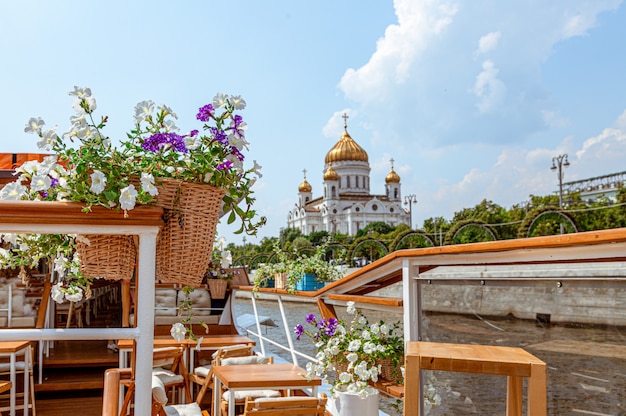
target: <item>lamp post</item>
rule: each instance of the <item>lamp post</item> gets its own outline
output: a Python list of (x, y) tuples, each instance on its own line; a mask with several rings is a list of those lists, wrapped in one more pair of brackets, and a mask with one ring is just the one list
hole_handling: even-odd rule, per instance
[[(551, 170), (556, 171), (558, 170), (559, 190), (559, 209), (562, 210), (563, 208), (563, 167), (567, 168), (570, 164), (569, 163), (567, 154), (563, 154), (552, 158), (552, 163)], [(562, 222), (560, 225), (560, 231), (562, 235), (564, 232), (564, 228)]]
[(404, 201), (405, 199), (404, 204), (409, 206), (410, 219), (409, 223), (411, 230), (412, 228), (412, 205), (417, 203), (416, 195), (412, 194), (409, 195), (405, 196)]
[(243, 240), (243, 257), (245, 257), (246, 253), (246, 238), (244, 235)]

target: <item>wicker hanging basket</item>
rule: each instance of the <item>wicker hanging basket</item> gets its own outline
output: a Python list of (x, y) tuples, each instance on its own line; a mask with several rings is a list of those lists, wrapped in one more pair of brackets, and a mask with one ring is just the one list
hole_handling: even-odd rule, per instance
[(226, 293), (228, 284), (228, 280), (218, 279), (208, 279), (207, 282), (210, 292), (211, 298), (216, 299), (223, 299), (226, 297)]
[(84, 276), (96, 278), (103, 278), (109, 280), (131, 279), (133, 275), (136, 258), (136, 245), (135, 247), (133, 236), (121, 235), (84, 235), (89, 240), (89, 244), (77, 240), (77, 250), (80, 260), (80, 269)]
[(162, 283), (179, 283), (185, 285), (197, 286), (201, 283), (211, 259), (215, 233), (219, 217), (224, 190), (210, 185), (186, 182), (172, 179), (161, 179), (156, 205), (164, 208), (164, 226), (159, 233), (157, 240), (156, 274), (156, 280)]

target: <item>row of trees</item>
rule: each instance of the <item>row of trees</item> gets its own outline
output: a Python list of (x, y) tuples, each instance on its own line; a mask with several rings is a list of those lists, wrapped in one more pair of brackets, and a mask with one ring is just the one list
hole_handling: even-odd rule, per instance
[(305, 252), (323, 244), (327, 244), (327, 258), (352, 263), (357, 259), (371, 261), (397, 249), (422, 247), (530, 237), (626, 227), (626, 188), (620, 187), (615, 203), (606, 197), (590, 202), (582, 201), (579, 194), (573, 194), (564, 204), (564, 210), (559, 210), (558, 195), (544, 196), (531, 196), (528, 203), (516, 205), (508, 209), (485, 199), (473, 208), (466, 208), (456, 212), (451, 220), (440, 217), (427, 218), (420, 229), (412, 230), (405, 224), (394, 227), (382, 222), (368, 224), (354, 236), (338, 233), (331, 234), (326, 231), (318, 231), (304, 236), (299, 229), (285, 228), (278, 237), (266, 237), (258, 244), (237, 245), (230, 243), (227, 248), (233, 253), (234, 264), (254, 267), (255, 263), (270, 261), (274, 246), (277, 242), (287, 253)]

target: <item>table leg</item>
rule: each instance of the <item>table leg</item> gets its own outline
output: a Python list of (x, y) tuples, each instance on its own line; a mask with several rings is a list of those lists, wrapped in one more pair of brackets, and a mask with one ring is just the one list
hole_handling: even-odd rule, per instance
[(545, 363), (540, 362), (538, 363), (531, 363), (531, 374), (528, 380), (528, 416), (547, 416), (547, 371)]
[(506, 416), (522, 416), (522, 395), (523, 377), (509, 376), (507, 378), (507, 393), (506, 412)]
[(212, 415), (216, 416), (220, 414), (220, 399), (221, 382), (219, 378), (218, 377), (214, 377), (213, 396), (213, 410)]
[(29, 372), (33, 370), (30, 367), (31, 350), (31, 346), (29, 344), (25, 351), (24, 364), (25, 366), (23, 375), (24, 381), (24, 397), (23, 402), (24, 406), (23, 414), (28, 416), (29, 402), (29, 386), (30, 376)]
[(12, 384), (10, 392), (10, 416), (15, 416), (16, 398), (16, 353), (14, 352), (10, 354), (10, 380)]
[(420, 407), (419, 402), (420, 371), (419, 362), (419, 356), (415, 355), (406, 355), (405, 360), (406, 375), (404, 389), (405, 393), (404, 398), (404, 415), (409, 416), (420, 415), (419, 411)]

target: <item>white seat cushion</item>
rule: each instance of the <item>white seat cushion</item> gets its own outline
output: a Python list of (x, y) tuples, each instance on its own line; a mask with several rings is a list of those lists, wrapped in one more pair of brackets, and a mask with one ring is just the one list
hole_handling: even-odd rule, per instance
[(238, 365), (261, 364), (266, 364), (267, 360), (266, 357), (258, 355), (254, 355), (252, 356), (238, 357), (226, 358), (221, 360), (221, 365), (225, 366), (232, 365)]
[(205, 366), (196, 367), (194, 370), (194, 374), (195, 374), (202, 377), (207, 377), (211, 366), (209, 365)]
[(162, 382), (166, 386), (173, 384), (177, 384), (183, 382), (184, 379), (182, 375), (176, 374), (169, 370), (164, 369), (159, 367), (157, 367), (152, 370), (152, 375), (158, 377)]
[(153, 375), (152, 378), (152, 395), (153, 399), (160, 403), (163, 407), (167, 402), (168, 398), (165, 392), (163, 382), (157, 377)]
[[(280, 397), (280, 392), (275, 390), (245, 390), (241, 391), (235, 391), (235, 401), (242, 401), (249, 397), (254, 399), (259, 398), (273, 398)], [(231, 400), (230, 399), (230, 394), (233, 393), (229, 390), (224, 392), (222, 398), (227, 401)]]
[(198, 404), (194, 402), (190, 404), (185, 404), (166, 406), (164, 408), (168, 416), (202, 416), (202, 412)]

